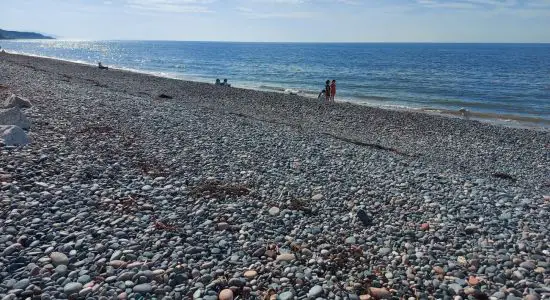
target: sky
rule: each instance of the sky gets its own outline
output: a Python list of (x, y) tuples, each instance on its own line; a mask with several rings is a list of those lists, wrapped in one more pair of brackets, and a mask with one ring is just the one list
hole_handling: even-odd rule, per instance
[(66, 39), (107, 40), (166, 40), (221, 41), (296, 42), (550, 42), (550, 0), (2, 0), (0, 4), (0, 29), (35, 31)]

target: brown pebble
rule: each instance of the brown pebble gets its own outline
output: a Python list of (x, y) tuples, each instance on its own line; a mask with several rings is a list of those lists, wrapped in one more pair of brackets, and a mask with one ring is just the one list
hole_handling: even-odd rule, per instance
[(254, 270), (249, 270), (245, 272), (244, 273), (244, 277), (248, 279), (251, 279), (257, 276), (257, 272)]
[(265, 251), (265, 256), (272, 258), (275, 258), (276, 256), (277, 255), (275, 250), (269, 250)]
[(107, 264), (115, 268), (125, 268), (127, 264), (125, 261), (119, 260), (115, 260), (111, 261)]
[(370, 289), (369, 287), (370, 295), (375, 299), (391, 299), (392, 297), (391, 293), (387, 290), (383, 288), (377, 288), (371, 287)]
[(444, 269), (443, 268), (439, 266), (435, 266), (434, 268), (433, 266), (433, 270), (436, 274), (441, 275), (445, 273)]
[(480, 281), (476, 276), (470, 276), (468, 280), (468, 283), (473, 286), (478, 285)]
[(229, 289), (223, 289), (219, 294), (218, 299), (221, 300), (233, 300), (233, 291)]

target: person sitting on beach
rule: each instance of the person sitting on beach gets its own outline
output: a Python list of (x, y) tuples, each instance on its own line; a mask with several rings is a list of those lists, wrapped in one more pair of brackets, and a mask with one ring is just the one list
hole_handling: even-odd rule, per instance
[(103, 66), (101, 62), (98, 62), (98, 68), (101, 69), (108, 69), (108, 67), (104, 66)]
[(218, 85), (222, 85), (222, 84), (219, 78), (217, 80), (216, 78), (215, 85), (220, 86)]
[(331, 92), (330, 80), (327, 80), (325, 86), (325, 97), (327, 102), (331, 101), (330, 100)]
[(228, 83), (228, 79), (224, 79), (223, 83), (221, 84), (224, 86), (230, 87), (232, 86)]
[(333, 102), (335, 102), (336, 88), (336, 80), (332, 80), (332, 82), (330, 86), (330, 100)]

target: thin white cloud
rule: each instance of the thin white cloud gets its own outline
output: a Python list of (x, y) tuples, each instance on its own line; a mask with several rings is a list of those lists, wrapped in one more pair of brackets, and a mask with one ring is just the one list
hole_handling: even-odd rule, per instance
[(355, 0), (336, 0), (336, 2), (349, 5), (358, 5), (363, 4), (359, 1)]
[(526, 1), (526, 6), (530, 8), (549, 8), (550, 10), (550, 0), (532, 0), (527, 2)]
[(168, 13), (208, 13), (212, 12), (208, 4), (215, 2), (215, 0), (127, 0), (126, 2), (127, 6), (131, 8), (140, 10), (157, 12)]
[(365, 3), (360, 0), (303, 0), (243, 0), (242, 2), (249, 4), (257, 4), (257, 3), (277, 5), (280, 4), (290, 5), (313, 4), (317, 6), (320, 4), (331, 3), (335, 3), (351, 5), (359, 5)]
[(518, 3), (517, 0), (463, 0), (466, 2), (479, 5), (493, 7), (512, 7), (517, 6)]
[(489, 9), (512, 8), (518, 6), (518, 0), (456, 0), (452, 1), (434, 0), (417, 0), (416, 2), (422, 6), (428, 8), (458, 9)]
[(318, 13), (306, 11), (287, 11), (271, 12), (257, 11), (248, 7), (237, 7), (237, 11), (239, 11), (241, 15), (251, 19), (274, 19), (278, 18), (283, 19), (301, 19), (312, 18), (318, 16)]
[(417, 3), (424, 7), (429, 8), (453, 9), (474, 9), (478, 7), (475, 4), (467, 2), (441, 2), (434, 0), (417, 0)]
[(307, 0), (249, 0), (244, 2), (255, 3), (274, 4), (284, 4), (295, 5), (305, 3), (310, 1)]

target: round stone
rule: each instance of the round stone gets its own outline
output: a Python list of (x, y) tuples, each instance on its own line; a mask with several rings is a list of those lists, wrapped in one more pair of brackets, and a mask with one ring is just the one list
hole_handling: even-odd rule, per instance
[(315, 201), (318, 201), (324, 198), (325, 197), (321, 194), (315, 194), (311, 199)]
[(277, 256), (276, 259), (278, 261), (292, 261), (296, 259), (295, 255), (291, 253), (285, 253)]
[(147, 283), (142, 283), (144, 284), (139, 284), (133, 287), (133, 291), (136, 293), (148, 293), (152, 291), (152, 287), (151, 284)]
[(233, 300), (233, 293), (231, 289), (224, 289), (219, 293), (218, 298), (220, 300)]
[(392, 250), (389, 248), (380, 248), (378, 252), (381, 255), (386, 255), (390, 253), (391, 253)]
[(311, 298), (316, 298), (322, 294), (323, 292), (323, 288), (321, 286), (317, 285), (315, 286), (313, 286), (309, 291), (307, 295)]
[(287, 292), (280, 293), (277, 298), (277, 299), (282, 300), (294, 300), (294, 295), (291, 291), (287, 291)]
[(84, 275), (80, 276), (77, 280), (79, 282), (83, 284), (85, 284), (91, 281), (92, 280), (90, 276), (88, 275)]
[(69, 282), (64, 286), (63, 290), (66, 295), (71, 295), (77, 293), (81, 290), (83, 286), (81, 283), (75, 282)]
[(350, 237), (346, 238), (345, 243), (348, 244), (355, 244), (356, 242), (356, 238), (352, 236), (353, 237)]
[(257, 276), (257, 272), (254, 270), (249, 270), (245, 272), (244, 273), (244, 277), (248, 279), (251, 279)]
[(391, 299), (392, 296), (390, 292), (387, 290), (383, 288), (379, 288), (371, 287), (370, 289), (369, 287), (370, 294), (376, 299)]
[(64, 254), (60, 252), (52, 252), (50, 255), (51, 263), (55, 266), (64, 265), (68, 265), (69, 260), (67, 256), (67, 255)]
[(55, 268), (55, 272), (61, 275), (63, 275), (68, 272), (68, 267), (65, 265), (59, 265)]
[(522, 262), (519, 266), (528, 270), (533, 270), (537, 267), (536, 266), (532, 261), (525, 261), (527, 262)]
[(275, 216), (279, 214), (280, 210), (278, 207), (271, 207), (268, 212), (269, 212), (270, 215)]
[(30, 280), (28, 279), (22, 279), (14, 284), (13, 288), (16, 289), (23, 289), (23, 290), (27, 288), (30, 284)]

